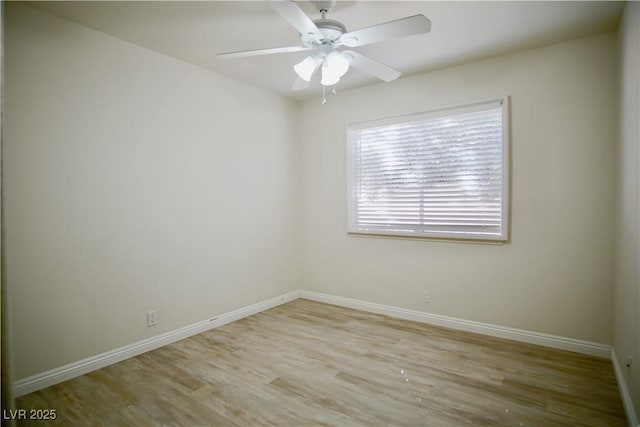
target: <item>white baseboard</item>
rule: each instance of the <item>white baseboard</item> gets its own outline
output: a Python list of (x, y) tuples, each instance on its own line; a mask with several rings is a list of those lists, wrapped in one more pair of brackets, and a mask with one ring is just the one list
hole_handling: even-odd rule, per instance
[(409, 320), (523, 342), (582, 353), (610, 359), (612, 348), (607, 345), (546, 334), (482, 323), (369, 302), (303, 290), (298, 290), (236, 310), (122, 347), (26, 378), (16, 381), (13, 388), (14, 396), (18, 397), (67, 380), (189, 337), (296, 299), (302, 298)]
[(611, 359), (621, 396), (629, 427), (640, 427), (640, 425), (634, 406), (629, 389), (624, 378), (623, 371), (618, 359), (614, 347), (611, 350)]
[(18, 397), (73, 378), (158, 348), (240, 319), (299, 298), (299, 291), (295, 291), (245, 307), (153, 337), (125, 346), (29, 377), (15, 382), (13, 388), (14, 396)]
[(606, 358), (610, 358), (611, 346), (603, 344), (546, 334), (495, 325), (461, 319), (379, 304), (348, 298), (329, 295), (305, 290), (300, 290), (300, 298), (341, 306), (413, 321), (481, 334), (496, 337), (570, 351)]

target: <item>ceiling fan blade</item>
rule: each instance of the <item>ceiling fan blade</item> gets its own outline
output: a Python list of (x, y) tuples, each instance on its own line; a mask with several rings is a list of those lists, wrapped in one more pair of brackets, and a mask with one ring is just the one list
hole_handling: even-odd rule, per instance
[(430, 32), (431, 26), (430, 20), (423, 15), (421, 14), (372, 26), (366, 28), (343, 34), (340, 40), (342, 44), (348, 47), (356, 47), (391, 39), (426, 33)]
[(388, 82), (397, 79), (401, 74), (401, 72), (357, 52), (353, 51), (343, 51), (343, 54), (349, 55), (350, 65), (360, 70), (370, 74), (380, 79)]
[(323, 33), (318, 28), (314, 23), (300, 8), (297, 4), (290, 0), (269, 0), (270, 6), (303, 35), (312, 34), (320, 39), (324, 37)]
[(291, 88), (291, 91), (301, 91), (306, 89), (310, 86), (310, 82), (306, 81), (303, 79), (299, 77), (298, 76)]
[(306, 47), (302, 46), (292, 46), (288, 47), (270, 48), (265, 49), (251, 50), (231, 52), (224, 53), (220, 53), (216, 55), (219, 59), (228, 59), (246, 57), (264, 55), (273, 54), (294, 52), (312, 50), (313, 48)]

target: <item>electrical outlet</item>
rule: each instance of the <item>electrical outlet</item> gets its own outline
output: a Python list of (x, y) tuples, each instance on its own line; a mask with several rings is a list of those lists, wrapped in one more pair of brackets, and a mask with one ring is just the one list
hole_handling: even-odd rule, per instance
[(430, 303), (431, 301), (430, 297), (430, 293), (428, 290), (424, 289), (423, 288), (422, 302), (425, 303)]
[(150, 327), (155, 326), (157, 321), (157, 313), (154, 309), (153, 311), (148, 311), (147, 314), (147, 326)]

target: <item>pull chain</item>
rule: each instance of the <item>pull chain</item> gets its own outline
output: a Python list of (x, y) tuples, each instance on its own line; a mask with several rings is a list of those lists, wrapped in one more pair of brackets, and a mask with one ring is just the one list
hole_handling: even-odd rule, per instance
[[(326, 96), (326, 86), (322, 86), (322, 104), (324, 107), (327, 103)], [(336, 87), (337, 86), (333, 85), (332, 90), (333, 91), (331, 91), (333, 95), (336, 95)]]

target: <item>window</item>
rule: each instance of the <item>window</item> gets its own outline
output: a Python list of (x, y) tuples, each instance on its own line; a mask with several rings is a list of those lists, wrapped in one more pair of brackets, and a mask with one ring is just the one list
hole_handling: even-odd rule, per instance
[(349, 233), (507, 241), (508, 219), (508, 148), (507, 137), (508, 97), (472, 105), (380, 120), (357, 123), (349, 126)]

